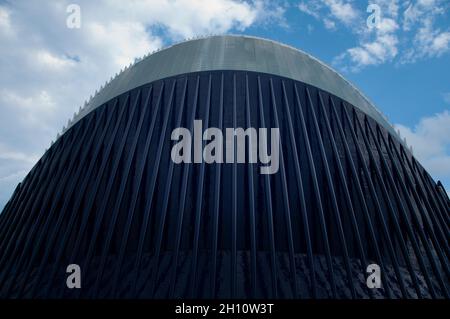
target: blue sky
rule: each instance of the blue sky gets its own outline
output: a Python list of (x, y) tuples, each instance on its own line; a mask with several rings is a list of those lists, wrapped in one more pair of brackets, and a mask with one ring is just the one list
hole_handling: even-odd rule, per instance
[[(14, 189), (49, 146), (56, 135), (89, 96), (112, 76), (135, 59), (154, 50), (191, 37), (213, 34), (245, 34), (268, 38), (294, 46), (311, 54), (337, 70), (359, 88), (385, 114), (412, 146), (416, 156), (436, 180), (440, 180), (450, 190), (450, 1), (446, 0), (324, 0), (298, 1), (178, 0), (147, 0), (124, 2), (119, 0), (81, 1), (52, 1), (0, 0), (0, 210), (8, 200)], [(81, 29), (70, 29), (66, 27), (67, 8), (70, 3), (79, 4), (81, 11)], [(377, 28), (368, 28), (367, 19), (372, 12), (366, 12), (370, 4), (378, 5), (380, 12)]]

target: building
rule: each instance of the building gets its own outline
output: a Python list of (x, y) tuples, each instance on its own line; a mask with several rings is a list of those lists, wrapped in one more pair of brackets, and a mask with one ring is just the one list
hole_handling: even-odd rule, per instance
[[(93, 97), (19, 185), (0, 216), (0, 297), (7, 298), (439, 298), (449, 298), (449, 238), (450, 204), (447, 196), (417, 161), (386, 119), (356, 88), (329, 67), (299, 50), (268, 40), (243, 36), (214, 36), (183, 42), (149, 55), (120, 73)], [(68, 289), (66, 268), (73, 263), (81, 268), (81, 289)], [(367, 282), (377, 285), (376, 274), (381, 276), (381, 288), (369, 288)]]

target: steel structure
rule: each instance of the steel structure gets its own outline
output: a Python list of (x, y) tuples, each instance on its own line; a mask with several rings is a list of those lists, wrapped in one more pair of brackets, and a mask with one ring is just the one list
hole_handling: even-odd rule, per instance
[[(0, 297), (5, 298), (449, 298), (449, 245), (450, 200), (398, 137), (392, 127), (360, 92), (331, 69), (302, 52), (268, 40), (236, 36), (215, 36), (184, 42), (151, 55), (120, 74), (94, 97), (18, 186), (0, 216)], [(204, 127), (229, 128), (280, 128), (280, 171), (271, 175), (260, 174), (258, 165), (237, 163), (176, 164), (171, 159), (171, 132), (179, 126), (191, 129), (196, 119), (202, 119)], [(82, 272), (82, 289), (68, 289), (66, 267), (70, 264), (79, 264)], [(368, 289), (366, 267), (376, 263), (380, 268), (382, 288)]]

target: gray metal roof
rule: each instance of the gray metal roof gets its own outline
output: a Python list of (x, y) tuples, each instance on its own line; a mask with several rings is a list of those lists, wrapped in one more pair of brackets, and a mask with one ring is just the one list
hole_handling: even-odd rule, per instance
[(227, 35), (225, 36), (213, 36), (191, 40), (173, 45), (150, 55), (126, 69), (118, 75), (95, 95), (67, 126), (69, 127), (91, 111), (113, 98), (132, 89), (159, 79), (191, 72), (218, 70), (233, 70), (252, 71), (272, 74), (289, 78), (309, 84), (331, 93), (354, 105), (373, 118), (396, 136), (396, 132), (388, 121), (364, 95), (349, 82), (331, 68), (308, 54), (295, 48), (265, 39), (247, 36), (235, 35)]

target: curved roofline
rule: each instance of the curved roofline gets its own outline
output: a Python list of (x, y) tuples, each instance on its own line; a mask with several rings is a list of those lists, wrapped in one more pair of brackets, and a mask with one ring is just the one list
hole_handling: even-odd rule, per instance
[[(354, 89), (371, 105), (389, 122), (387, 118), (374, 104), (365, 94), (363, 94), (361, 90), (351, 82), (345, 78), (338, 72), (333, 68), (317, 58), (305, 51), (299, 49), (293, 46), (283, 43), (274, 40), (261, 37), (253, 36), (242, 35), (242, 37), (252, 38), (265, 41), (268, 41), (278, 45), (283, 46), (287, 48), (292, 50), (297, 51), (307, 56), (311, 59), (315, 61), (328, 69), (333, 72)], [(237, 34), (231, 34), (228, 36), (240, 36)]]
[[(308, 53), (292, 46), (269, 39), (253, 36), (234, 34), (227, 35), (213, 35), (185, 40), (155, 51), (129, 65), (103, 86), (85, 104), (63, 130), (63, 133), (87, 114), (117, 96), (142, 85), (165, 78), (182, 74), (195, 72), (221, 70), (251, 71), (272, 74), (289, 78), (315, 86), (339, 97), (358, 108), (373, 118), (380, 124), (387, 129), (403, 143), (400, 137), (390, 122), (358, 88), (331, 67)], [(258, 58), (258, 54), (266, 55), (267, 59)], [(284, 65), (272, 60), (283, 60)], [(235, 44), (240, 45), (239, 49), (233, 48)], [(219, 46), (222, 50), (214, 52)], [(192, 54), (185, 54), (190, 50)], [(164, 62), (168, 62), (164, 68)], [(272, 47), (268, 48), (269, 43)]]

